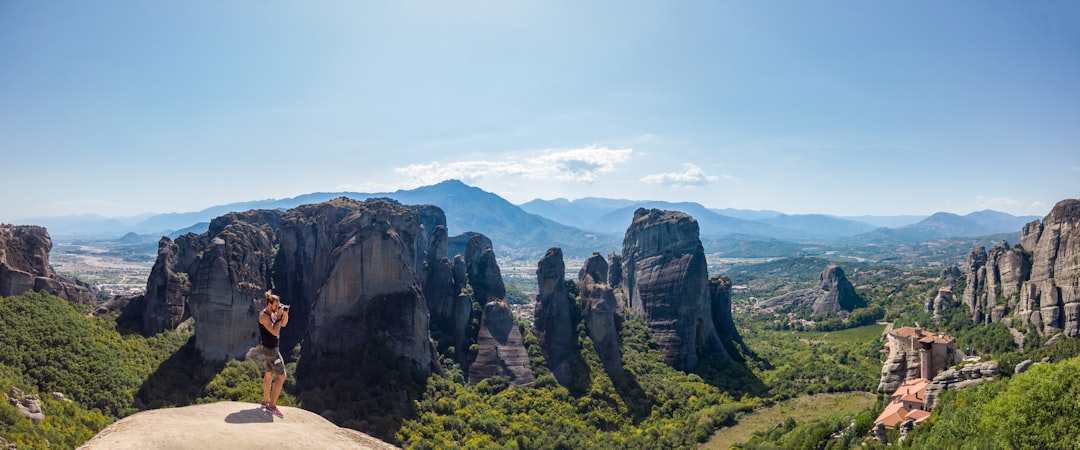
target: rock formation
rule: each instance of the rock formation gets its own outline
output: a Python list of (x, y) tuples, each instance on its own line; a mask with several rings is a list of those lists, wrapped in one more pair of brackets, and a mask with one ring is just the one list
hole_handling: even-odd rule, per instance
[(590, 337), (608, 375), (614, 377), (623, 373), (623, 368), (616, 319), (617, 302), (613, 288), (605, 281), (609, 274), (609, 265), (599, 253), (594, 253), (586, 262), (579, 274), (579, 294), (583, 305), (586, 330)]
[(726, 277), (716, 276), (710, 278), (709, 283), (709, 289), (712, 307), (712, 312), (714, 325), (720, 337), (725, 340), (745, 346), (745, 345), (735, 326), (731, 310), (731, 291), (732, 285), (731, 280)]
[(724, 358), (730, 358), (722, 344), (713, 322), (707, 269), (697, 221), (685, 213), (641, 208), (635, 211), (633, 220), (624, 237), (622, 254), (623, 272), (622, 288), (630, 313), (643, 317), (668, 364), (680, 370), (691, 371), (698, 367), (698, 354), (715, 353)]
[(473, 299), (482, 305), (480, 324), (476, 339), (478, 350), (475, 358), (469, 366), (469, 382), (474, 385), (486, 378), (497, 376), (508, 376), (512, 384), (520, 385), (531, 383), (534, 379), (529, 358), (523, 342), (523, 337), (514, 320), (513, 315), (505, 299), (506, 293), (498, 264), (489, 239), (481, 234), (475, 234), (469, 240), (464, 258), (468, 281), (473, 291)]
[(961, 389), (984, 382), (993, 380), (1000, 372), (1000, 365), (996, 360), (979, 363), (971, 364), (958, 368), (951, 368), (944, 371), (935, 376), (926, 391), (926, 405), (928, 409), (932, 408), (943, 391), (950, 389)]
[(218, 360), (241, 358), (257, 341), (257, 317), (264, 291), (269, 284), (269, 276), (273, 260), (274, 231), (264, 220), (266, 215), (279, 216), (278, 211), (250, 211), (246, 213), (233, 213), (214, 219), (207, 233), (208, 240), (188, 274), (191, 286), (188, 304), (195, 322), (196, 348), (200, 350), (204, 358)]
[[(426, 370), (433, 365), (429, 334), (429, 313), (419, 285), (416, 270), (420, 224), (415, 209), (382, 199), (357, 202), (342, 198), (328, 203), (301, 206), (288, 211), (282, 221), (280, 252), (282, 271), (275, 280), (282, 279), (283, 298), (291, 300), (301, 308), (297, 319), (305, 319), (303, 313), (308, 313), (304, 355), (341, 354), (366, 343), (378, 342), (419, 369)], [(293, 273), (300, 275), (301, 284), (289, 285)]]
[(8, 394), (4, 394), (5, 402), (10, 404), (15, 407), (20, 416), (29, 419), (35, 424), (40, 424), (46, 417), (42, 409), (40, 400), (37, 395), (30, 394), (26, 394), (21, 390), (16, 387), (12, 386)]
[(14, 226), (0, 223), (0, 296), (9, 296), (18, 295), (28, 291), (45, 291), (52, 295), (63, 298), (74, 303), (93, 305), (95, 301), (96, 290), (82, 282), (56, 273), (49, 264), (49, 253), (52, 248), (52, 240), (46, 229), (39, 226)]
[[(206, 233), (182, 235), (173, 242), (164, 237), (159, 244), (159, 255), (148, 283), (142, 322), (149, 334), (171, 326), (189, 314), (195, 319), (196, 346), (206, 359), (240, 358), (257, 342), (257, 313), (262, 307), (263, 291), (271, 288), (291, 307), (289, 326), (282, 330), (281, 348), (288, 358), (295, 345), (304, 340), (303, 352), (315, 362), (322, 353), (339, 354), (360, 346), (377, 343), (424, 371), (434, 366), (429, 335), (429, 313), (419, 281), (439, 272), (435, 267), (422, 277), (417, 263), (444, 260), (435, 254), (445, 247), (445, 219), (436, 207), (408, 207), (382, 198), (363, 202), (341, 198), (322, 203), (302, 206), (287, 211), (259, 210), (229, 214), (214, 219)], [(443, 273), (443, 281), (453, 279)]]
[(492, 249), (492, 241), (483, 235), (476, 233), (469, 239), (466, 250), (465, 257), (468, 282), (473, 288), (473, 298), (483, 305), (489, 302), (505, 299), (506, 292), (499, 267)]
[(798, 309), (809, 309), (814, 316), (829, 313), (851, 312), (853, 309), (867, 305), (865, 300), (855, 292), (854, 288), (847, 279), (843, 271), (838, 265), (829, 264), (819, 276), (819, 283), (817, 287), (797, 290), (783, 295), (758, 302), (757, 307), (762, 308), (785, 306), (791, 306)]
[(994, 246), (989, 253), (981, 246), (974, 248), (968, 258), (967, 272), (968, 288), (964, 291), (963, 301), (972, 312), (973, 322), (1000, 322), (1006, 313), (1015, 309), (1023, 283), (1030, 277), (1031, 261), (1029, 256), (1022, 247), (1011, 248), (1007, 242), (1003, 241)]
[(538, 292), (535, 305), (534, 322), (534, 333), (542, 348), (548, 367), (561, 385), (568, 386), (572, 380), (571, 360), (576, 352), (572, 309), (576, 307), (569, 296), (565, 279), (565, 265), (560, 248), (550, 248), (538, 263), (537, 272)]
[(336, 426), (316, 413), (293, 407), (281, 407), (285, 415), (285, 419), (278, 419), (262, 411), (258, 404), (235, 402), (218, 402), (190, 406), (143, 411), (123, 418), (105, 428), (79, 448), (83, 450), (144, 449), (160, 448), (179, 449), (208, 449), (219, 448), (232, 449), (265, 448), (268, 441), (278, 448), (381, 450), (396, 449), (397, 447), (355, 430)]
[(514, 385), (523, 385), (532, 383), (535, 379), (528, 354), (524, 346), (521, 332), (515, 321), (508, 304), (503, 300), (489, 302), (484, 308), (477, 341), (478, 349), (477, 357), (469, 367), (469, 384), (476, 384), (485, 379), (497, 376), (509, 377), (509, 382)]
[(998, 322), (1008, 318), (1014, 327), (1030, 330), (1045, 336), (1061, 333), (1070, 337), (1080, 337), (1080, 199), (1061, 200), (1042, 221), (1031, 222), (1023, 227), (1020, 244), (1011, 249), (1006, 242), (995, 245), (988, 254), (982, 246), (972, 250), (966, 267), (967, 285), (963, 295), (963, 301), (971, 311), (973, 322)]

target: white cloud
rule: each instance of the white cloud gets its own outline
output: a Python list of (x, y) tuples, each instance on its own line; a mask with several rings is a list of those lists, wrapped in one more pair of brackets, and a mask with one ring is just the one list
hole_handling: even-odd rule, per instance
[(548, 150), (536, 156), (498, 161), (489, 161), (483, 160), (442, 163), (437, 161), (425, 164), (415, 164), (393, 169), (397, 173), (422, 184), (431, 184), (450, 179), (458, 179), (466, 182), (491, 177), (521, 177), (533, 180), (575, 181), (589, 183), (597, 181), (602, 174), (613, 172), (618, 164), (626, 162), (632, 154), (633, 149), (611, 149), (604, 147), (588, 146), (582, 148), (556, 151)]
[(1039, 201), (1025, 202), (1007, 197), (993, 197), (975, 196), (975, 202), (980, 208), (1012, 213), (1013, 214), (1027, 215), (1034, 214), (1034, 215), (1045, 214), (1050, 208), (1045, 202)]
[(660, 184), (680, 188), (687, 188), (701, 186), (724, 179), (733, 179), (731, 176), (725, 176), (708, 175), (699, 166), (689, 163), (684, 163), (683, 166), (686, 169), (682, 172), (672, 172), (649, 175), (642, 178), (639, 181), (652, 184)]

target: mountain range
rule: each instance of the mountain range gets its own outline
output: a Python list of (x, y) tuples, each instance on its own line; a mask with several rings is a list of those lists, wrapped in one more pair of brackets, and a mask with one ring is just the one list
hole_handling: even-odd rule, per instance
[(26, 223), (45, 226), (55, 238), (114, 239), (131, 232), (155, 240), (161, 236), (205, 231), (210, 220), (227, 213), (257, 209), (282, 209), (344, 197), (360, 200), (383, 197), (407, 204), (430, 204), (438, 206), (446, 213), (448, 230), (451, 236), (471, 231), (482, 233), (491, 238), (500, 256), (512, 257), (518, 254), (542, 254), (547, 248), (559, 246), (567, 255), (587, 255), (595, 251), (604, 253), (617, 251), (635, 210), (642, 207), (686, 212), (698, 221), (703, 242), (734, 239), (769, 242), (811, 240), (840, 240), (867, 243), (913, 242), (950, 237), (971, 237), (1014, 232), (1040, 216), (1017, 216), (989, 210), (962, 215), (941, 212), (928, 216), (862, 216), (854, 218), (817, 214), (791, 215), (769, 210), (714, 209), (692, 202), (671, 202), (597, 198), (538, 200), (516, 205), (494, 194), (455, 180), (449, 180), (415, 189), (381, 193), (310, 193), (291, 198), (261, 200), (220, 205), (196, 212), (174, 213), (118, 218), (85, 215), (35, 219)]

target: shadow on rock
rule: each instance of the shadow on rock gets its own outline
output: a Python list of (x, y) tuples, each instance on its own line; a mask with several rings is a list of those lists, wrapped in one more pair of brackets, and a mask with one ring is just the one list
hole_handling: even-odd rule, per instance
[(260, 407), (234, 412), (225, 417), (225, 423), (235, 424), (258, 423), (269, 423), (274, 421), (270, 413), (269, 413)]

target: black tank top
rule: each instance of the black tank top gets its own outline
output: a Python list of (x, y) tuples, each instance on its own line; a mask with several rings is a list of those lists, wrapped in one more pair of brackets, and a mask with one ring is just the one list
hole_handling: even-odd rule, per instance
[[(270, 348), (278, 348), (278, 336), (273, 335), (265, 326), (262, 321), (259, 321), (260, 335), (260, 341), (263, 346)], [(270, 318), (272, 324), (276, 323), (275, 317), (264, 310), (260, 314), (267, 314)]]

